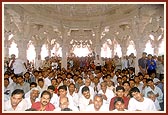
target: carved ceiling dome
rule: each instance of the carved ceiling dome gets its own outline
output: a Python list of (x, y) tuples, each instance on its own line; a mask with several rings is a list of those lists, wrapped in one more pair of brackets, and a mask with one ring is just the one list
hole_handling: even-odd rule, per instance
[(96, 38), (102, 42), (107, 39), (114, 39), (114, 38), (120, 42), (125, 39), (133, 40), (137, 38), (136, 35), (138, 31), (144, 36), (148, 35), (151, 33), (158, 33), (157, 29), (158, 30), (163, 30), (164, 26), (164, 4), (116, 4), (102, 3), (96, 4), (90, 3), (84, 4), (80, 3), (72, 4), (71, 3), (67, 4), (56, 3), (52, 4), (24, 4), (18, 3), (20, 4), (4, 4), (4, 29), (6, 34), (13, 33), (15, 39), (29, 39), (35, 42), (50, 43), (54, 38), (58, 43), (62, 44), (65, 38), (66, 44), (73, 44), (69, 42), (78, 40), (87, 41), (91, 40), (92, 44), (94, 44)]

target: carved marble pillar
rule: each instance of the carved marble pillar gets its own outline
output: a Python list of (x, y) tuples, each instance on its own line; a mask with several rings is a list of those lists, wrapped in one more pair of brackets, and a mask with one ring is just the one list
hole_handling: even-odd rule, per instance
[(39, 54), (41, 57), (41, 49), (42, 45), (38, 44), (40, 45), (35, 45), (36, 57), (37, 58)]
[(128, 44), (128, 39), (126, 38), (122, 35), (118, 36), (118, 39), (117, 40), (120, 45), (122, 53), (122, 57), (125, 56), (126, 56)]
[(9, 31), (5, 31), (4, 33), (4, 37), (2, 38), (3, 42), (2, 45), (3, 43), (4, 53), (4, 57), (10, 57), (9, 54), (9, 50), (12, 40), (10, 39), (9, 41), (9, 37), (12, 33), (10, 30)]
[(111, 58), (113, 58), (115, 54), (114, 53), (114, 44), (113, 42), (111, 46), (110, 46), (112, 54), (111, 52)]
[(150, 42), (152, 43), (152, 47), (154, 48), (154, 55), (158, 55), (159, 53), (159, 46), (161, 42), (161, 40), (157, 41), (157, 38), (154, 38), (154, 41)]
[[(159, 46), (163, 39), (162, 32), (156, 32), (158, 33), (153, 33), (154, 39), (155, 40), (151, 40), (152, 47), (154, 48), (154, 55), (158, 55), (159, 53)], [(161, 37), (158, 41), (158, 39), (161, 34)]]
[(51, 57), (51, 52), (52, 48), (50, 44), (47, 44), (48, 52), (48, 56)]
[(122, 55), (123, 56), (121, 57), (126, 56), (127, 50), (127, 46), (123, 44), (121, 46), (120, 44), (121, 47)]
[(61, 60), (62, 64), (61, 62), (61, 67), (67, 69), (67, 51), (68, 53), (67, 46), (64, 44), (63, 43), (62, 50), (62, 62)]
[(147, 34), (149, 30), (150, 29), (145, 28), (147, 27), (144, 28), (145, 25), (143, 25), (141, 17), (137, 16), (132, 20), (132, 33), (131, 35), (134, 39), (135, 47), (136, 51), (135, 66), (135, 73), (136, 75), (139, 71), (138, 62), (139, 58), (143, 57), (142, 56), (142, 53), (145, 49), (145, 45), (147, 40), (146, 39), (148, 38), (149, 34)]
[(6, 37), (4, 40), (4, 57), (9, 57), (9, 54), (10, 42)]
[(68, 51), (68, 47), (69, 43), (68, 36), (67, 35), (69, 34), (67, 34), (69, 30), (69, 28), (62, 28), (63, 37), (62, 40), (63, 38), (62, 47), (62, 57), (61, 64), (61, 68), (63, 68), (67, 69), (67, 61)]
[(35, 36), (32, 41), (33, 44), (35, 48), (36, 55), (35, 59), (36, 57), (37, 59), (39, 54), (41, 57), (41, 49), (44, 42), (43, 40), (39, 40), (37, 36), (37, 39)]
[(143, 57), (142, 56), (142, 54), (145, 49), (145, 41), (142, 40), (142, 38), (136, 38), (134, 41), (135, 45), (135, 48), (137, 53), (135, 61), (135, 73), (137, 74), (139, 71), (138, 62), (139, 58)]
[(159, 45), (155, 45), (157, 46), (154, 46), (154, 55), (158, 55), (159, 53)]
[(99, 43), (97, 43), (95, 48), (96, 54), (97, 55), (99, 55), (100, 57), (101, 53), (101, 44)]
[(99, 55), (100, 57), (101, 53), (101, 49), (102, 43), (101, 45), (100, 34), (101, 36), (100, 28), (96, 27), (98, 28), (94, 28), (95, 34), (95, 40), (96, 38), (95, 45), (95, 51), (96, 55)]
[(27, 59), (27, 50), (28, 46), (27, 48), (28, 40), (23, 39), (19, 39), (16, 41), (19, 52), (18, 57), (19, 58), (24, 61), (28, 60)]

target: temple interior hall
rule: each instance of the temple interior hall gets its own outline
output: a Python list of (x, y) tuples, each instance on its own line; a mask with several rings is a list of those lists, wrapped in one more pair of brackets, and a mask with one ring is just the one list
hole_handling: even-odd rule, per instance
[[(36, 62), (36, 58), (40, 57), (41, 60), (45, 60), (46, 57), (59, 57), (61, 61), (61, 67), (67, 68), (68, 57), (87, 57), (97, 55), (104, 59), (117, 57), (121, 59), (132, 54), (135, 56), (135, 60), (137, 63), (143, 52), (145, 52), (154, 56), (163, 56), (165, 52), (165, 41), (166, 43), (165, 34), (165, 18), (164, 14), (165, 10), (165, 3), (158, 3), (154, 4), (144, 3), (139, 4), (125, 3), (95, 3), (59, 3), (55, 2), (50, 4), (42, 3), (32, 3), (28, 4), (22, 3), (3, 3), (3, 47), (2, 45), (3, 52), (3, 56), (4, 60), (8, 60), (12, 54), (15, 54), (17, 58), (34, 63)], [(135, 68), (138, 73), (138, 65), (139, 64), (135, 63)]]
[(115, 111), (122, 111), (121, 113), (137, 112), (158, 113), (166, 113), (166, 85), (166, 2), (77, 2), (3, 2), (2, 5), (2, 94), (2, 112), (7, 113), (29, 111), (39, 111), (43, 113), (50, 111), (58, 112), (63, 111), (98, 113), (104, 112), (109, 113), (118, 113)]

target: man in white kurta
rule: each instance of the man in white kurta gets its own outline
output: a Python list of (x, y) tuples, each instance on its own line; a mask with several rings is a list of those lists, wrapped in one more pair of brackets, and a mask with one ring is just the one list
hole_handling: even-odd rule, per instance
[(101, 89), (98, 93), (98, 94), (102, 94), (103, 96), (103, 100), (104, 104), (108, 104), (109, 106), (111, 99), (111, 97), (112, 99), (115, 95), (113, 91), (108, 89), (107, 87), (107, 83), (106, 82), (102, 82), (101, 85)]
[(35, 87), (30, 90), (30, 95), (24, 99), (28, 102), (27, 103), (28, 109), (31, 108), (32, 104), (35, 102), (39, 101), (39, 97), (38, 99), (39, 95), (39, 93), (40, 93), (38, 88)]
[(86, 86), (85, 85), (82, 89), (82, 95), (79, 99), (79, 110), (81, 111), (85, 111), (86, 107), (91, 104), (93, 103), (93, 95), (90, 94), (90, 91), (88, 87)]
[(103, 112), (109, 111), (109, 107), (108, 104), (103, 104), (103, 96), (100, 94), (96, 94), (94, 97), (93, 104), (91, 104), (87, 106), (85, 111), (95, 112), (96, 111), (105, 111)]
[(74, 104), (74, 106), (78, 107), (79, 105), (79, 97), (77, 92), (76, 94), (76, 89), (74, 84), (72, 82), (68, 87), (68, 91), (67, 95), (71, 96), (73, 100)]

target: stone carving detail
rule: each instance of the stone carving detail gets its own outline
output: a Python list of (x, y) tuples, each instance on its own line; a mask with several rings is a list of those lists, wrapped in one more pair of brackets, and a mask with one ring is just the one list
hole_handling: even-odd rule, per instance
[[(87, 46), (99, 54), (100, 49), (107, 39), (110, 39), (113, 43), (114, 39), (120, 44), (124, 54), (126, 53), (125, 49), (128, 47), (130, 39), (135, 43), (136, 51), (145, 46), (146, 41), (151, 40), (152, 46), (158, 46), (164, 38), (164, 6), (161, 4), (156, 4), (152, 5), (148, 4), (126, 4), (128, 5), (120, 4), (58, 4), (10, 4), (4, 4), (4, 33), (5, 43), (9, 44), (13, 40), (20, 41), (31, 40), (35, 47), (40, 47), (44, 44), (50, 46), (50, 50), (57, 42), (62, 47), (66, 46), (67, 47), (66, 51), (70, 51), (74, 45), (82, 45), (83, 47)], [(10, 34), (15, 35), (11, 41), (6, 41)], [(111, 45), (109, 45), (112, 50), (114, 50), (114, 43)], [(150, 34), (154, 36), (154, 41), (149, 36)], [(139, 44), (139, 40), (141, 40), (141, 44)], [(158, 41), (159, 35), (160, 37)]]

